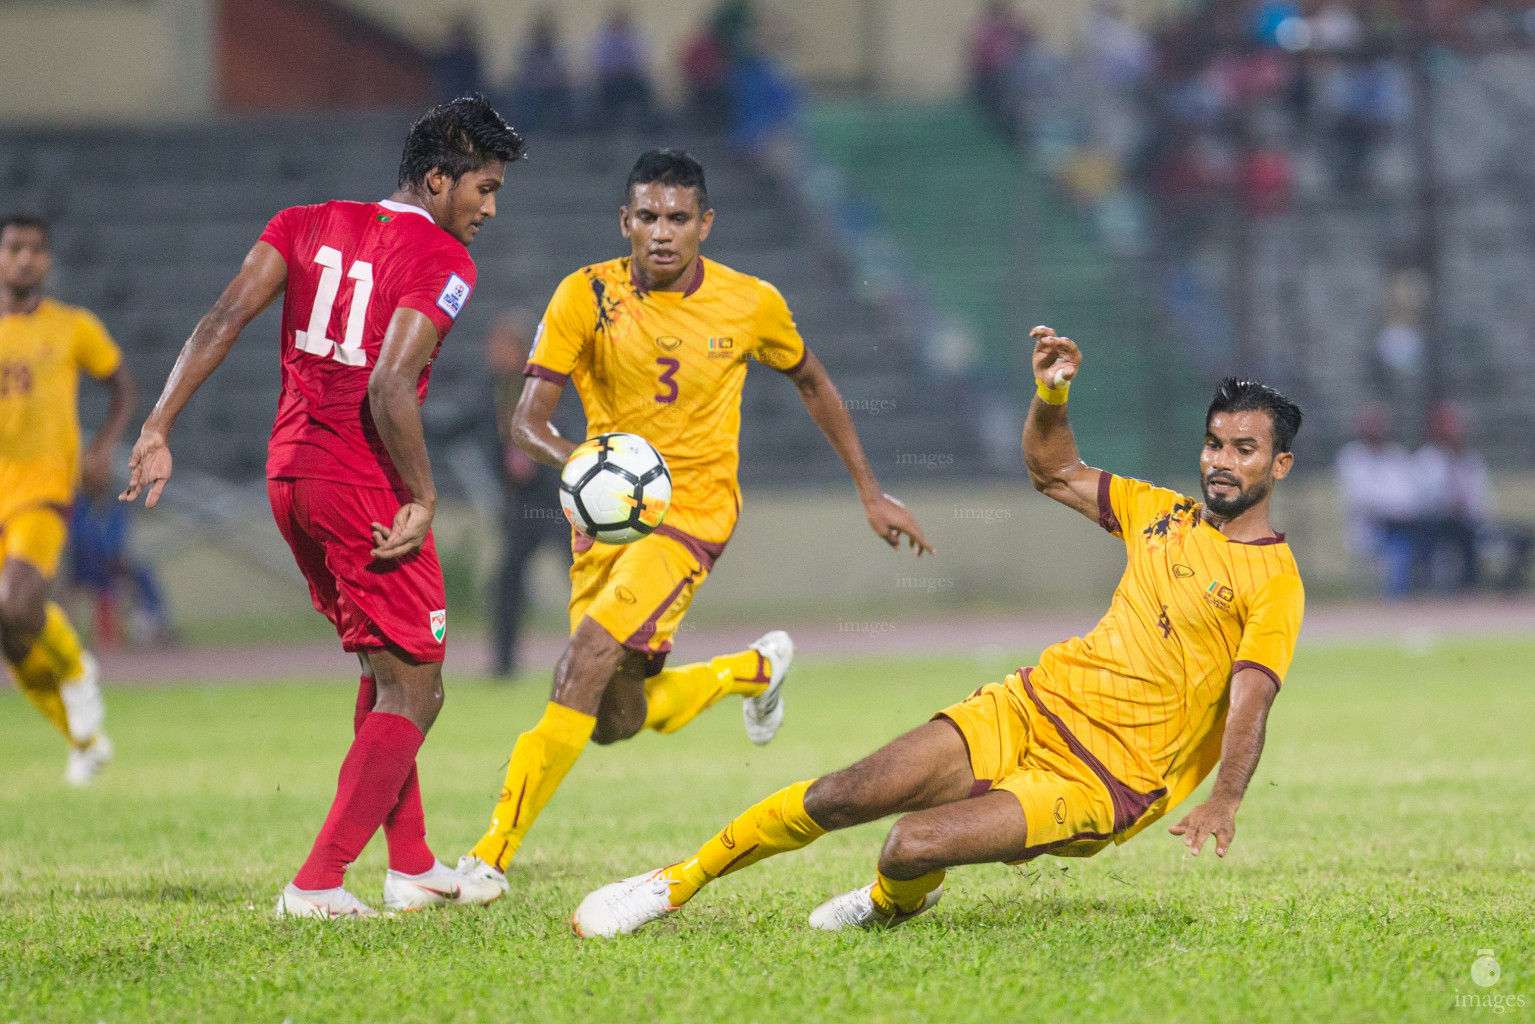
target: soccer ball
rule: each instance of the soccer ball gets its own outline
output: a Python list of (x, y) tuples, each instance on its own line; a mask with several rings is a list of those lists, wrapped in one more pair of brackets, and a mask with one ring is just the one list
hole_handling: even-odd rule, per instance
[(562, 510), (574, 528), (589, 538), (608, 544), (627, 544), (651, 534), (661, 523), (669, 506), (672, 485), (671, 474), (661, 454), (643, 438), (635, 434), (616, 432), (590, 437), (574, 450), (562, 470), (559, 488)]

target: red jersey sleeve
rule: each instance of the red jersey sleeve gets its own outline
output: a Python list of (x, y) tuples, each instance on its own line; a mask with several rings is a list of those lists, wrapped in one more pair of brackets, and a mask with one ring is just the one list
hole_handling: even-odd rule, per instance
[(293, 247), (293, 220), (301, 208), (295, 207), (282, 210), (269, 221), (259, 239), (271, 245), (287, 260), (291, 263)]
[(440, 339), (446, 335), (467, 303), (476, 282), (476, 270), (472, 259), (462, 247), (444, 246), (421, 262), (419, 269), (411, 272), (396, 303), (396, 308), (410, 308), (420, 312), (432, 321)]

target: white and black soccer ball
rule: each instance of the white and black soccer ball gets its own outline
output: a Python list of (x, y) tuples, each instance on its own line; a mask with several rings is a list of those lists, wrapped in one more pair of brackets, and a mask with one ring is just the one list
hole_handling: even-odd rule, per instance
[(608, 544), (627, 544), (651, 534), (661, 523), (669, 507), (672, 485), (671, 474), (661, 454), (646, 439), (632, 433), (612, 432), (591, 437), (575, 448), (562, 470), (559, 488), (562, 509), (574, 528), (589, 538)]

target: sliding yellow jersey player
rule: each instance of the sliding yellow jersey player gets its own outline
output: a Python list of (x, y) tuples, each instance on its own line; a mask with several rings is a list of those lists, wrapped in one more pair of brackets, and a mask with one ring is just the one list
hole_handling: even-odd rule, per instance
[(1293, 555), (1269, 521), (1269, 496), (1292, 466), (1291, 444), (1302, 420), (1300, 409), (1270, 386), (1233, 378), (1222, 382), (1207, 410), (1200, 464), (1202, 501), (1084, 465), (1067, 420), (1065, 399), (1082, 360), (1076, 345), (1045, 327), (1034, 329), (1037, 388), (1022, 435), (1025, 461), (1038, 490), (1094, 520), (1125, 544), (1128, 562), (1107, 614), (1089, 634), (1048, 647), (1036, 665), (988, 685), (849, 768), (784, 788), (746, 811), (687, 860), (595, 890), (577, 908), (573, 923), (578, 935), (606, 937), (629, 932), (677, 910), (716, 878), (810, 843), (826, 832), (905, 812), (885, 840), (873, 882), (828, 900), (809, 915), (816, 928), (887, 927), (935, 905), (948, 867), (993, 861), (1018, 862), (1044, 855), (1085, 856), (1132, 837), (1188, 797), (1219, 761), (1221, 768), (1210, 797), (1171, 828), (1196, 855), (1210, 836), (1223, 857), (1235, 833), (1235, 815), (1261, 755), (1268, 711), (1291, 664), (1305, 602)]

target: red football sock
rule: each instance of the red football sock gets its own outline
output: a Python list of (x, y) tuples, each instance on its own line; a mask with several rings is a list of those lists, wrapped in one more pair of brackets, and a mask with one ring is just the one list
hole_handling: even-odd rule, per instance
[[(425, 840), (426, 829), (417, 770), (414, 763), (397, 802), (384, 821), (383, 827), (388, 847), (390, 869), (407, 874), (420, 874), (432, 869), (437, 861)], [(360, 682), (354, 718), (354, 732), (360, 729), (376, 703), (376, 685), (373, 676), (362, 675)]]
[(374, 712), (363, 721), (340, 771), (336, 798), (308, 857), (294, 879), (294, 885), (303, 890), (324, 890), (343, 885), (345, 868), (353, 862), (396, 805), (414, 768), (414, 759), (425, 737), (415, 725), (404, 716)]

